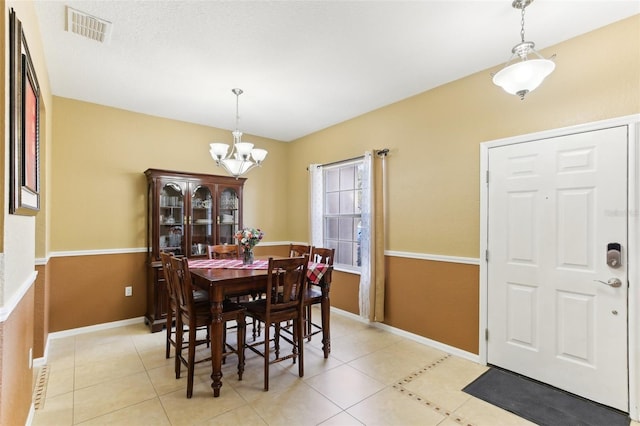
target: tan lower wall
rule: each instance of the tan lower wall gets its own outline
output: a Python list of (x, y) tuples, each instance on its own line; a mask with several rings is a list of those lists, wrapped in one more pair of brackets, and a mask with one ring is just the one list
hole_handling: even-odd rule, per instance
[(467, 351), (475, 354), (479, 353), (478, 335), (479, 331), (479, 267), (474, 265), (393, 257), (386, 257), (386, 266), (385, 323), (391, 326)]
[(288, 245), (272, 246), (264, 246), (258, 245), (254, 247), (254, 252), (255, 256), (267, 256), (271, 255), (276, 256), (288, 256), (289, 249)]
[(332, 281), (330, 293), (331, 306), (356, 315), (359, 315), (359, 287), (360, 275), (342, 272), (338, 271), (334, 271), (332, 275)]
[(29, 350), (33, 346), (34, 286), (24, 296), (5, 322), (0, 323), (0, 350), (2, 355), (0, 373), (0, 425), (25, 425), (30, 410), (33, 388), (33, 372), (29, 365)]
[(44, 351), (49, 332), (49, 269), (48, 265), (39, 265), (35, 267), (38, 274), (35, 284), (34, 295), (34, 327), (33, 358), (40, 358), (44, 356)]
[[(479, 354), (479, 266), (472, 265), (386, 256), (385, 324), (448, 345), (476, 354)], [(333, 275), (330, 297), (332, 306), (357, 315), (359, 310), (358, 293), (360, 276), (336, 271)]]
[[(476, 354), (479, 350), (478, 333), (479, 322), (478, 266), (387, 256), (386, 261), (386, 281), (385, 324)], [(51, 284), (49, 330), (53, 332), (143, 316), (146, 311), (146, 296), (145, 253), (57, 257), (51, 259), (49, 269)], [(330, 295), (332, 307), (358, 315), (358, 301), (359, 275), (334, 271)], [(257, 256), (287, 256), (288, 246), (258, 246), (254, 249)], [(127, 283), (133, 285), (133, 297), (124, 297), (124, 288)], [(36, 302), (40, 296), (39, 284), (37, 284), (38, 294)]]
[[(80, 256), (58, 257), (51, 258), (49, 270), (51, 283), (49, 332), (53, 332), (138, 317), (145, 315), (146, 305), (146, 252), (125, 254), (92, 255)], [(128, 285), (133, 286), (133, 296), (125, 297), (124, 288)]]

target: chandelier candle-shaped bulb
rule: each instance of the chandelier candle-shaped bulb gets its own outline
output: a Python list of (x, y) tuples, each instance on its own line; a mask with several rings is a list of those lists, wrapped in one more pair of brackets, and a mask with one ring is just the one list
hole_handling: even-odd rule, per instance
[[(521, 43), (517, 44), (512, 50), (512, 56), (504, 68), (493, 76), (493, 82), (504, 89), (507, 93), (518, 95), (523, 100), (526, 94), (537, 88), (547, 76), (551, 74), (555, 68), (555, 63), (551, 60), (543, 58), (534, 48), (535, 44), (524, 39), (524, 22), (525, 8), (534, 0), (513, 0), (512, 7), (521, 9), (522, 18), (521, 23)], [(528, 55), (535, 55), (531, 60)], [(515, 59), (519, 59), (519, 61), (512, 63)]]
[(235, 177), (236, 179), (256, 166), (260, 166), (267, 155), (267, 150), (255, 148), (252, 143), (242, 142), (242, 133), (238, 128), (239, 115), (238, 112), (238, 96), (244, 92), (240, 89), (235, 88), (231, 90), (236, 96), (236, 130), (232, 131), (233, 139), (233, 145), (229, 153), (229, 145), (224, 143), (210, 143), (210, 154), (218, 166), (222, 167), (229, 173)]

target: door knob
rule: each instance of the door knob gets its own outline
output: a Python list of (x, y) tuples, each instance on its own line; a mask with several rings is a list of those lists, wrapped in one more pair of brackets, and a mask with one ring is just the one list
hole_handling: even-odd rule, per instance
[(614, 288), (617, 288), (622, 286), (622, 284), (621, 279), (613, 277), (615, 278), (610, 278), (607, 282), (600, 280), (593, 280), (596, 281)]

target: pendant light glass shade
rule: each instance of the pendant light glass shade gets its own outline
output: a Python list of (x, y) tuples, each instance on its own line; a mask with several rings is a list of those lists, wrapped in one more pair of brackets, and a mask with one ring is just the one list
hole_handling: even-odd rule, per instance
[(531, 92), (539, 86), (547, 76), (551, 74), (555, 68), (555, 63), (547, 59), (531, 59), (514, 63), (507, 66), (493, 76), (493, 82), (504, 89), (507, 93), (520, 96), (523, 99), (527, 93)]

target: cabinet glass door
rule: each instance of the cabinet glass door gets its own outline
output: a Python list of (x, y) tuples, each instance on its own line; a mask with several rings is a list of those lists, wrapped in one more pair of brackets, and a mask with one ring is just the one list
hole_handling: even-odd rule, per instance
[(239, 200), (237, 191), (233, 188), (222, 188), (219, 192), (219, 212), (218, 221), (219, 231), (218, 235), (220, 244), (237, 244), (235, 237), (236, 232), (239, 230)]
[(191, 203), (190, 226), (191, 243), (190, 256), (207, 255), (207, 245), (213, 244), (213, 228), (215, 225), (213, 218), (213, 199), (211, 190), (206, 186), (198, 185), (192, 193)]
[(184, 193), (182, 187), (176, 183), (165, 183), (160, 191), (159, 210), (159, 247), (161, 251), (170, 252), (182, 256), (185, 252), (184, 228), (183, 230), (184, 216)]

